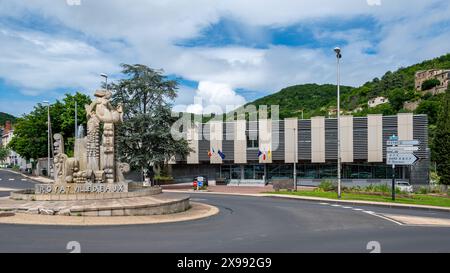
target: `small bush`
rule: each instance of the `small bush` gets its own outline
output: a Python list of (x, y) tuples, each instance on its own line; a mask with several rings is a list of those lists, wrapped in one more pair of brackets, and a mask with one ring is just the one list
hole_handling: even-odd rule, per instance
[(322, 189), (324, 191), (333, 191), (337, 189), (336, 185), (331, 181), (329, 180), (323, 180), (319, 185), (319, 189)]
[(440, 81), (436, 79), (427, 79), (429, 80), (425, 80), (422, 84), (421, 88), (423, 91), (428, 90), (437, 86), (440, 85)]
[(428, 192), (429, 192), (427, 187), (421, 186), (417, 191), (417, 193), (422, 194), (428, 194)]

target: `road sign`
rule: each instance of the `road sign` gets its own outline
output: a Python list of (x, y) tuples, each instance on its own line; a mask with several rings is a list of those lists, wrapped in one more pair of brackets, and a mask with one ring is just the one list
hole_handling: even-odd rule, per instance
[(387, 153), (387, 159), (386, 157), (387, 162), (385, 162), (389, 165), (413, 165), (419, 158), (413, 154), (411, 153)]
[(198, 181), (197, 184), (199, 188), (203, 187), (203, 181)]
[(398, 145), (419, 145), (420, 143), (420, 141), (418, 140), (399, 140), (398, 143)]
[(418, 140), (394, 140), (388, 139), (390, 140), (387, 140), (386, 144), (389, 146), (397, 145), (402, 146), (409, 146), (420, 145), (420, 141)]
[(400, 153), (411, 153), (419, 150), (419, 147), (415, 146), (396, 146), (392, 147), (386, 147), (386, 150), (389, 154), (389, 152)]

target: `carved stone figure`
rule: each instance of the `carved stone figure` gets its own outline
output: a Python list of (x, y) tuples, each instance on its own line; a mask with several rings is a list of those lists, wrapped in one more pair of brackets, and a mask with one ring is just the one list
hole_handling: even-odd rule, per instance
[(88, 120), (86, 130), (88, 135), (84, 138), (84, 127), (80, 125), (75, 141), (74, 158), (69, 158), (64, 153), (63, 137), (59, 134), (55, 134), (55, 156), (54, 160), (55, 166), (55, 183), (105, 183), (124, 182), (123, 173), (129, 172), (129, 164), (116, 162), (115, 157), (115, 124), (122, 122), (123, 116), (122, 105), (115, 108), (110, 104), (111, 92), (107, 90), (96, 90), (95, 95), (96, 99), (89, 105), (85, 105)]

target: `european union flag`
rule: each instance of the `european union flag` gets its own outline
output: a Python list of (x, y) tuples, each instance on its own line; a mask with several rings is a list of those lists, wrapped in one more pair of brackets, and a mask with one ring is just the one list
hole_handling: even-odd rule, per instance
[(218, 152), (219, 156), (223, 159), (221, 160), (225, 159), (225, 154), (220, 150), (218, 150)]

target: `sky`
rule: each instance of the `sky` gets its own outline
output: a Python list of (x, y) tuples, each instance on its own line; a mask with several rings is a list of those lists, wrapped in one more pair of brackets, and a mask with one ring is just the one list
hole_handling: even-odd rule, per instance
[(179, 94), (174, 103), (174, 110), (198, 113), (225, 110), (226, 106), (238, 106), (291, 85), (310, 83), (336, 83), (336, 60), (333, 47), (342, 47), (342, 84), (358, 86), (384, 73), (450, 52), (450, 1), (446, 0), (224, 0), (169, 0), (165, 1), (115, 0), (0, 0), (0, 111), (19, 116), (32, 110), (35, 104), (47, 100), (53, 102), (68, 93), (79, 91), (91, 95), (102, 83), (101, 73), (106, 73), (112, 81), (120, 79), (120, 63), (144, 64), (152, 68), (161, 69), (170, 77), (179, 79)]

